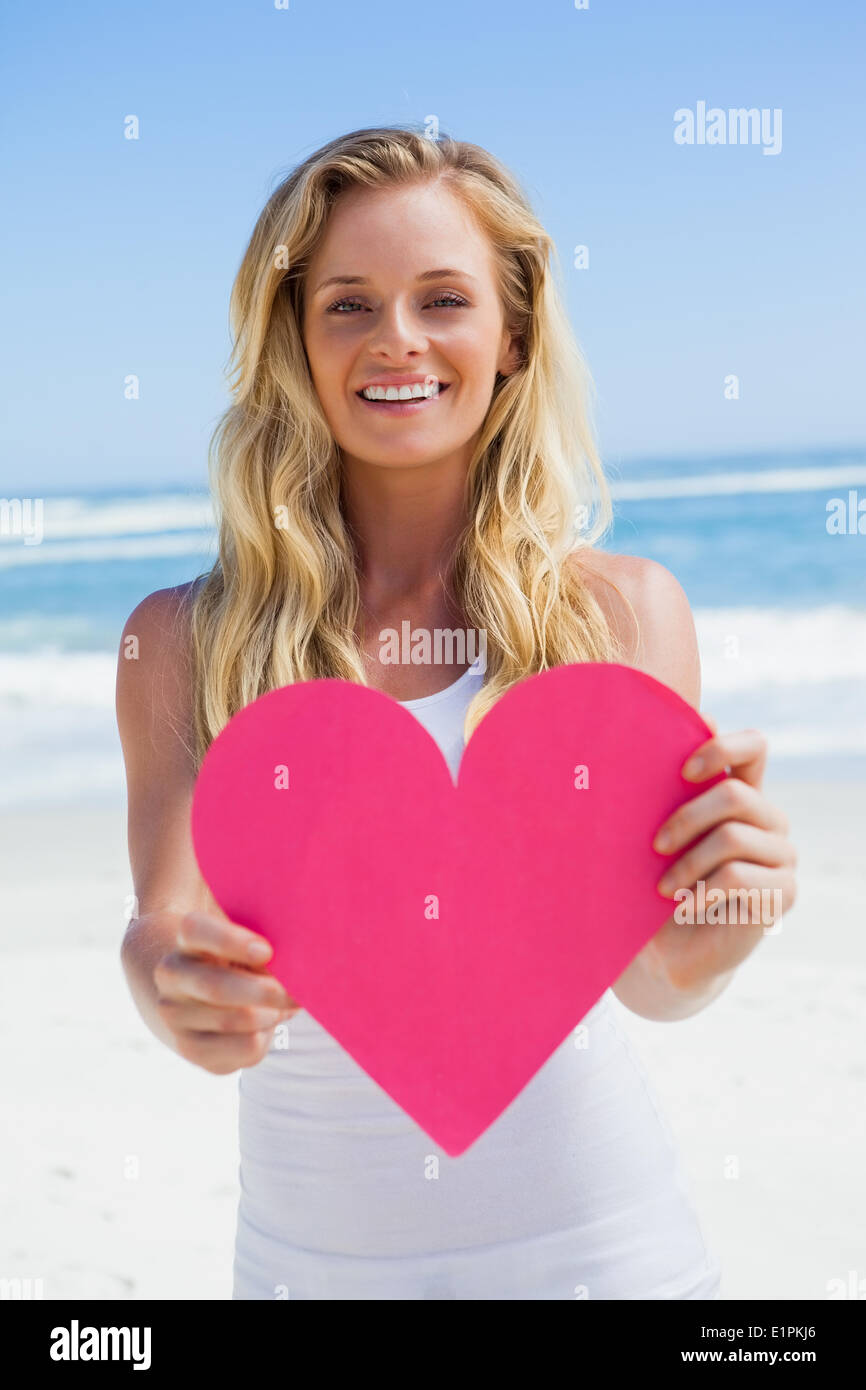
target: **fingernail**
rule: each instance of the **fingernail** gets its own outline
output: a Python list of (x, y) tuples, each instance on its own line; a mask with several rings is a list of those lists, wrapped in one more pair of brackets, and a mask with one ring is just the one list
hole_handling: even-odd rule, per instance
[(254, 941), (249, 944), (247, 948), (248, 958), (255, 962), (262, 962), (270, 957), (271, 953), (271, 947), (268, 942), (260, 941)]
[(665, 830), (658, 833), (653, 843), (654, 847), (658, 850), (664, 852), (671, 846), (672, 838), (670, 832)]
[(673, 885), (673, 880), (666, 876), (663, 876), (657, 886), (658, 891), (664, 896), (671, 896)]
[(682, 774), (687, 777), (693, 776), (699, 773), (704, 768), (704, 761), (702, 757), (698, 756), (689, 759), (684, 766), (682, 770)]

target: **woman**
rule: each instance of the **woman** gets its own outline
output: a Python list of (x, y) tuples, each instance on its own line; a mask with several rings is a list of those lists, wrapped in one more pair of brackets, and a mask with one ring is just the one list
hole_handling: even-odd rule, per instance
[[(720, 1274), (683, 1187), (672, 1137), (606, 993), (585, 1019), (580, 1048), (569, 1037), (502, 1116), (458, 1159), (434, 1154), (431, 1141), (268, 973), (269, 943), (219, 912), (198, 872), (188, 826), (194, 778), (205, 749), (235, 711), (273, 687), (332, 675), (382, 689), (425, 722), (455, 772), (464, 740), (511, 683), (562, 662), (616, 660), (643, 669), (699, 707), (699, 661), (691, 612), (681, 587), (661, 565), (595, 549), (611, 518), (609, 498), (586, 418), (587, 377), (548, 265), (554, 248), (509, 172), (479, 147), (387, 127), (350, 133), (312, 155), (277, 188), (258, 219), (233, 289), (234, 399), (214, 437), (215, 487), (220, 507), (220, 559), (203, 581), (149, 595), (127, 621), (121, 652), (137, 637), (138, 660), (119, 660), (118, 717), (128, 774), (131, 860), (139, 906), (121, 953), (136, 1004), (153, 1033), (189, 1061), (219, 1075), (240, 1069), (241, 1190), (234, 1275), (234, 1298), (427, 1299), (717, 1298)], [(767, 743), (753, 730), (710, 738), (694, 764), (695, 794), (668, 822), (669, 893), (692, 886), (779, 888), (784, 911), (793, 903), (793, 856), (785, 818), (761, 793)], [(763, 926), (677, 923), (671, 917), (611, 989), (633, 1012), (658, 1021), (684, 1018), (709, 1005), (762, 936)], [(465, 631), (483, 639), (484, 665), (453, 650), (439, 665), (393, 664), (383, 633)], [(699, 783), (727, 766), (734, 775), (702, 794)]]

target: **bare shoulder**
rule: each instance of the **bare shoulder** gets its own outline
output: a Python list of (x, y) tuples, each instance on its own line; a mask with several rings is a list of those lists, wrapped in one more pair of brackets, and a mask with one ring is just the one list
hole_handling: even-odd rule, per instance
[(191, 623), (193, 599), (199, 580), (154, 592), (141, 601), (127, 619), (120, 641), (117, 678), (117, 720), (126, 772), (129, 852), (139, 917), (159, 912), (197, 910), (220, 913), (200, 875), (192, 844), (190, 815), (196, 776), (194, 711), (195, 673)]
[(643, 671), (672, 688), (694, 707), (699, 709), (701, 694), (700, 660), (694, 621), (687, 596), (676, 577), (662, 564), (643, 557), (609, 553), (593, 547), (574, 552), (570, 558), (581, 578), (599, 605), (622, 651), (621, 662)]
[(131, 613), (124, 626), (119, 646), (116, 692), (118, 726), (126, 759), (155, 755), (161, 760), (167, 756), (181, 761), (192, 744), (193, 666), (190, 621), (190, 603), (198, 580), (156, 591), (142, 600)]

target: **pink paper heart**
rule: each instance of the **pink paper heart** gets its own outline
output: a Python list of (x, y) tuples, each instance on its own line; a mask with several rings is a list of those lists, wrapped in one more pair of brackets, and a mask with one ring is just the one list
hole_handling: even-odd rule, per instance
[(661, 823), (676, 807), (726, 775), (695, 785), (679, 776), (684, 759), (713, 733), (698, 713), (667, 686), (627, 666), (587, 663), (559, 667), (520, 682), (506, 693), (478, 727), (463, 754), (456, 788), (437, 744), (412, 714), (380, 691), (334, 679), (295, 684), (269, 693), (240, 711), (211, 745), (197, 780), (192, 811), (193, 842), (202, 874), (227, 917), (264, 935), (276, 948), (269, 967), (286, 989), (448, 1155), (459, 1155), (492, 1124), (669, 916), (675, 905), (655, 888), (667, 861), (650, 844)]

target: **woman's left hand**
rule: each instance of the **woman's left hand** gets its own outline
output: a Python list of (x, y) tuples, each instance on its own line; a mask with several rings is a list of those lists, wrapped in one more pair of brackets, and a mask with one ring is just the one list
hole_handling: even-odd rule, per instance
[(755, 729), (718, 736), (715, 721), (703, 716), (715, 735), (695, 750), (683, 766), (682, 776), (700, 783), (727, 769), (731, 775), (681, 805), (659, 828), (652, 846), (670, 858), (659, 882), (659, 891), (672, 898), (680, 890), (676, 912), (649, 941), (617, 983), (617, 993), (641, 1014), (640, 997), (647, 993), (647, 981), (664, 982), (682, 996), (680, 1002), (658, 1013), (657, 988), (649, 989), (657, 998), (649, 1003), (649, 1017), (680, 1017), (697, 1010), (715, 996), (762, 937), (795, 902), (797, 854), (788, 837), (789, 821), (783, 812), (767, 800), (761, 789), (767, 760), (767, 739)]

